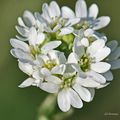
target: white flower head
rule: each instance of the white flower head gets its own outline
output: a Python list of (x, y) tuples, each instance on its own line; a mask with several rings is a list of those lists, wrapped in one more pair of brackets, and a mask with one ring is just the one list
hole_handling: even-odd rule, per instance
[(75, 13), (73, 10), (66, 6), (60, 8), (56, 1), (52, 1), (48, 4), (47, 2), (43, 4), (41, 13), (37, 12), (33, 13), (27, 10), (23, 14), (23, 16), (18, 18), (18, 25), (15, 27), (19, 34), (14, 38), (10, 39), (10, 43), (12, 47), (11, 53), (14, 57), (18, 59), (18, 63), (19, 69), (23, 72), (28, 75), (28, 78), (22, 82), (19, 86), (21, 88), (32, 86), (35, 86), (49, 93), (57, 94), (57, 100), (59, 108), (64, 112), (68, 112), (71, 107), (78, 108), (83, 108), (83, 101), (88, 102), (92, 101), (94, 97), (95, 93), (95, 89), (99, 89), (105, 87), (109, 85), (109, 81), (113, 80), (112, 70), (119, 69), (120, 67), (120, 47), (118, 47), (118, 42), (114, 40), (107, 43), (107, 38), (103, 32), (102, 34), (96, 31), (107, 26), (110, 22), (110, 17), (106, 16), (99, 17), (97, 18), (99, 10), (97, 4), (92, 4), (87, 10), (87, 6), (85, 0), (77, 0), (75, 7)]

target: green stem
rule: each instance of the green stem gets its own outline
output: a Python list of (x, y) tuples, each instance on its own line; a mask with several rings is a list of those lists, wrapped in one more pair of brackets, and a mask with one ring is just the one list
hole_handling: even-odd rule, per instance
[(50, 95), (48, 96), (47, 96), (43, 103), (40, 105), (38, 112), (38, 120), (63, 120), (69, 116), (72, 115), (73, 111), (73, 109), (72, 109), (68, 112), (66, 113), (62, 112), (58, 112), (56, 113), (55, 109), (56, 111), (56, 95)]

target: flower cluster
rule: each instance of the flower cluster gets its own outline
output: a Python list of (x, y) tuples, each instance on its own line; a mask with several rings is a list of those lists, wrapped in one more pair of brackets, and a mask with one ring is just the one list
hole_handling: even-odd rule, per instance
[(107, 16), (98, 17), (98, 7), (96, 4), (92, 4), (87, 11), (87, 6), (85, 0), (77, 0), (75, 7), (75, 12), (67, 6), (63, 6), (61, 9), (55, 1), (50, 2), (50, 4), (44, 3), (42, 7), (42, 13), (36, 12), (34, 14), (29, 11), (25, 11), (22, 17), (18, 17), (18, 24), (16, 28), (19, 34), (14, 38), (11, 39), (10, 42), (13, 48), (11, 51), (11, 54), (18, 59), (18, 66), (23, 72), (29, 76), (19, 87), (22, 88), (31, 86), (35, 86), (49, 93), (57, 94), (57, 100), (59, 108), (64, 112), (67, 112), (71, 106), (77, 108), (83, 108), (83, 101), (88, 102), (92, 101), (95, 93), (95, 89), (99, 89), (104, 87), (108, 85), (111, 80), (113, 80), (112, 70), (120, 68), (120, 48), (115, 40), (107, 42), (107, 37), (96, 30), (98, 30), (108, 25), (111, 19)]

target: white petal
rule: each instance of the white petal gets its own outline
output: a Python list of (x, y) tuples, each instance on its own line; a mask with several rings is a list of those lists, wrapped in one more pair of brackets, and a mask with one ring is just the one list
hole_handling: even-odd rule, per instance
[(119, 59), (109, 62), (111, 65), (111, 69), (113, 70), (120, 69), (120, 59)]
[(60, 53), (59, 56), (59, 63), (61, 64), (65, 64), (66, 62), (66, 58), (64, 54), (65, 53)]
[(83, 107), (83, 103), (79, 96), (74, 90), (70, 88), (69, 90), (69, 94), (71, 103), (72, 106), (76, 108), (82, 108)]
[(19, 65), (20, 70), (29, 75), (32, 75), (33, 71), (33, 69), (32, 65), (31, 65), (28, 63), (23, 63), (19, 61), (18, 67)]
[(96, 81), (97, 82), (101, 84), (103, 84), (107, 81), (106, 80), (104, 76), (93, 71), (89, 71), (88, 73), (87, 71), (87, 74), (91, 79)]
[(106, 47), (103, 48), (98, 50), (95, 55), (92, 56), (94, 57), (96, 62), (98, 62), (104, 59), (109, 55), (111, 51), (110, 48)]
[(84, 31), (84, 35), (87, 37), (91, 35), (93, 35), (94, 32), (93, 29), (88, 29)]
[(26, 52), (30, 52), (30, 48), (29, 47), (27, 43), (26, 45), (26, 43), (16, 39), (10, 39), (10, 44), (11, 42), (12, 47), (20, 49)]
[(21, 17), (18, 17), (18, 24), (23, 27), (26, 27)]
[(88, 47), (87, 52), (88, 53), (92, 56), (93, 55), (99, 50), (105, 46), (105, 41), (101, 39), (95, 41)]
[(47, 24), (47, 22), (39, 12), (35, 12), (34, 14), (36, 19), (40, 22), (38, 23), (42, 23), (43, 26)]
[(74, 30), (72, 27), (64, 27), (66, 28), (61, 28), (59, 35), (61, 36), (72, 33)]
[(89, 9), (89, 17), (96, 19), (97, 16), (99, 11), (98, 6), (96, 4), (92, 4)]
[(44, 3), (42, 7), (42, 13), (43, 11), (42, 17), (46, 20), (47, 20), (48, 23), (51, 23), (52, 20), (49, 15), (49, 8), (47, 3)]
[(68, 57), (68, 63), (76, 63), (77, 65), (78, 61), (78, 58), (76, 54), (75, 53), (71, 53)]
[(20, 59), (27, 60), (33, 60), (30, 54), (19, 49), (13, 49), (10, 51), (13, 56)]
[(113, 40), (109, 42), (108, 41), (107, 45), (111, 50), (112, 52), (117, 48), (118, 44), (119, 43), (115, 40)]
[(29, 27), (33, 26), (34, 24), (35, 26), (36, 21), (32, 13), (31, 12), (26, 10), (23, 15), (23, 20), (24, 20), (26, 25)]
[(42, 68), (41, 71), (41, 73), (45, 76), (50, 76), (51, 75), (50, 71), (46, 68)]
[(85, 102), (90, 102), (91, 100), (91, 95), (88, 89), (85, 88), (80, 86), (79, 84), (75, 84), (73, 87), (76, 92), (78, 93), (82, 100), (87, 101)]
[(60, 10), (59, 6), (58, 5), (55, 1), (52, 1), (50, 4), (49, 9), (49, 13), (51, 18), (59, 17), (61, 13)]
[(44, 66), (44, 61), (42, 57), (41, 56), (40, 54), (39, 56), (37, 56), (35, 61), (33, 62), (40, 67)]
[(77, 38), (75, 38), (74, 43), (73, 52), (75, 52), (80, 60), (81, 56), (82, 57), (85, 52), (85, 50), (84, 46), (80, 45), (82, 44), (79, 45), (79, 39)]
[(69, 64), (66, 64), (66, 67), (65, 74), (62, 75), (67, 76), (65, 75), (70, 76), (71, 76), (75, 73), (75, 69), (73, 68), (71, 64), (67, 63)]
[(59, 89), (59, 86), (56, 84), (49, 82), (45, 82), (47, 83), (42, 83), (39, 87), (43, 90), (49, 93), (57, 93)]
[(47, 43), (41, 48), (41, 49), (43, 53), (45, 53), (49, 52), (49, 51), (54, 49), (58, 47), (61, 43), (61, 41), (52, 41)]
[(50, 51), (49, 51), (47, 55), (49, 59), (50, 60), (54, 60), (58, 66), (59, 63), (60, 64), (59, 58), (59, 54), (62, 53), (56, 50), (52, 50)]
[(87, 6), (85, 0), (78, 0), (76, 3), (75, 10), (77, 18), (78, 17), (86, 18), (87, 16)]
[(15, 27), (19, 34), (24, 37), (28, 37), (29, 33), (28, 29), (18, 26)]
[(95, 95), (95, 89), (93, 88), (88, 88), (88, 89), (91, 94), (91, 100), (89, 101), (92, 101)]
[(34, 80), (33, 78), (30, 78), (26, 79), (23, 83), (18, 86), (18, 87), (22, 88), (31, 86), (33, 84)]
[(73, 11), (73, 10), (66, 6), (65, 6), (61, 8), (62, 13), (62, 17), (65, 18), (74, 18), (75, 16), (75, 15)]
[(87, 47), (89, 46), (89, 42), (87, 38), (83, 38), (82, 40), (81, 38), (81, 44), (86, 47)]
[(34, 46), (38, 43), (36, 43), (37, 37), (37, 32), (35, 28), (33, 26), (30, 30), (29, 37), (29, 44)]
[(120, 47), (117, 47), (110, 55), (108, 58), (110, 61), (118, 59), (120, 56)]
[(45, 54), (40, 54), (38, 57), (39, 60), (40, 58), (40, 62), (43, 62), (43, 65), (45, 63), (49, 60), (50, 60), (49, 56)]
[(106, 78), (107, 81), (112, 81), (113, 79), (113, 75), (111, 71), (107, 71), (107, 72), (102, 75)]
[(36, 41), (36, 44), (40, 45), (41, 44), (42, 44), (45, 39), (45, 34), (43, 33), (38, 33)]
[(77, 78), (78, 85), (79, 84), (81, 85), (79, 86), (90, 87), (95, 88), (100, 85), (99, 83), (93, 80), (89, 77), (88, 77), (84, 79), (82, 78)]
[(103, 88), (109, 85), (111, 83), (107, 83), (103, 85), (99, 85), (98, 87), (95, 87), (98, 89)]
[(95, 71), (96, 72), (100, 73), (104, 73), (108, 71), (111, 67), (111, 65), (105, 62), (100, 62), (96, 63), (92, 63), (91, 65), (91, 69)]
[(32, 75), (34, 79), (35, 78), (37, 80), (42, 80), (44, 76), (41, 74), (39, 70), (35, 70)]
[(107, 26), (110, 22), (110, 17), (106, 16), (102, 16), (104, 17), (100, 17), (97, 19), (95, 24), (96, 24), (93, 28), (94, 30), (98, 30), (102, 28)]
[(80, 18), (72, 18), (70, 19), (69, 19), (67, 23), (66, 22), (65, 26), (72, 26), (76, 24), (80, 21)]
[(24, 41), (28, 41), (28, 38), (24, 38), (18, 35), (16, 35), (16, 38), (19, 40)]
[(60, 74), (60, 75), (64, 74), (66, 67), (64, 64), (62, 65), (61, 65), (54, 67), (51, 71), (52, 74)]
[(58, 85), (62, 83), (62, 80), (59, 78), (55, 76), (51, 75), (46, 77), (45, 76), (45, 80), (52, 83), (57, 84), (58, 84)]
[(68, 90), (64, 89), (58, 93), (58, 95), (57, 99), (59, 108), (64, 112), (67, 112), (70, 108), (70, 99)]

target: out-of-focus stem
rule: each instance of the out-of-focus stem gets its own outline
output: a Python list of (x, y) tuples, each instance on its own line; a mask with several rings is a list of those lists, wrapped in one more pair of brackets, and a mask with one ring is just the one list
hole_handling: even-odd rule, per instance
[(43, 103), (40, 105), (38, 112), (38, 120), (63, 120), (73, 114), (73, 109), (72, 109), (65, 113), (64, 112), (60, 112), (56, 113), (55, 109), (56, 105), (56, 95), (50, 95), (48, 96), (47, 96)]
[(47, 96), (43, 103), (40, 105), (38, 112), (38, 120), (50, 120), (50, 117), (54, 112), (56, 104), (56, 96), (54, 95), (51, 95)]
[(75, 110), (71, 109), (67, 112), (65, 114), (64, 112), (60, 112), (55, 115), (54, 115), (52, 120), (63, 120), (72, 115), (74, 111)]

